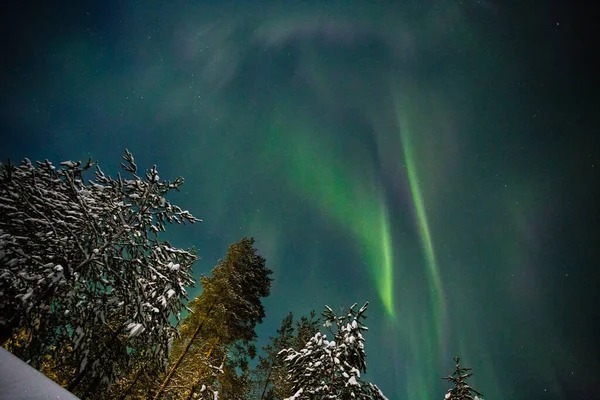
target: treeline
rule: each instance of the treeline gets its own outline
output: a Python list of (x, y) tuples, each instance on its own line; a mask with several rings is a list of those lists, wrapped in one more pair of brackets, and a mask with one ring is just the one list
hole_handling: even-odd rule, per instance
[[(238, 400), (311, 399), (386, 399), (377, 386), (360, 378), (366, 370), (364, 323), (367, 304), (357, 310), (356, 304), (339, 316), (327, 307), (320, 319), (314, 311), (297, 319), (290, 313), (262, 350), (256, 350), (256, 326), (266, 317), (262, 300), (270, 294), (272, 272), (254, 245), (254, 238), (244, 238), (230, 246), (224, 258), (217, 263), (210, 275), (200, 276), (201, 294), (190, 300), (186, 291), (196, 283), (190, 272), (197, 257), (196, 249), (178, 249), (159, 237), (168, 224), (194, 223), (200, 220), (164, 198), (170, 190), (179, 190), (184, 180), (160, 181), (156, 165), (141, 175), (131, 153), (126, 150), (122, 164), (123, 174), (111, 179), (94, 162), (64, 162), (58, 167), (48, 161), (32, 163), (26, 159), (17, 166), (9, 163), (0, 167), (0, 341), (4, 347), (83, 399), (227, 399)], [(451, 399), (475, 399), (480, 394), (465, 383), (470, 374), (456, 359), (457, 369), (448, 379), (455, 385), (445, 397)], [(92, 180), (84, 180), (93, 168)]]

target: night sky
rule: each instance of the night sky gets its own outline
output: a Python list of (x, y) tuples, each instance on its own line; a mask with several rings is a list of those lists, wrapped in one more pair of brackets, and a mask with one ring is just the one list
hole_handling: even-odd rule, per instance
[(290, 310), (300, 316), (327, 304), (336, 309), (369, 300), (368, 377), (392, 400), (441, 400), (448, 385), (439, 378), (451, 372), (457, 352), (475, 372), (472, 384), (491, 400), (600, 398), (599, 324), (600, 320), (600, 143), (597, 120), (599, 110), (597, 65), (591, 61), (598, 49), (592, 38), (597, 12), (571, 2), (519, 2), (518, 8), (501, 1), (228, 2), (124, 1), (21, 3), (1, 6), (0, 158), (62, 161), (96, 159), (106, 173), (116, 174), (126, 147), (143, 169), (156, 164), (162, 179), (186, 178), (182, 191), (169, 198), (205, 221), (191, 227), (172, 226), (166, 238), (179, 247), (197, 246), (201, 257), (193, 275), (208, 274), (230, 243), (252, 235), (274, 274), (272, 294), (265, 302), (267, 317), (259, 331), (262, 343)]

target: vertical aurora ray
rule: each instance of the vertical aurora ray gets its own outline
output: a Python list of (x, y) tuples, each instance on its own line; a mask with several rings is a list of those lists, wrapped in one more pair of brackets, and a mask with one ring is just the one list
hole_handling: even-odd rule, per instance
[(380, 270), (380, 274), (374, 273), (378, 278), (378, 289), (379, 293), (387, 312), (390, 317), (395, 318), (394, 307), (393, 282), (393, 264), (392, 241), (389, 229), (389, 220), (386, 209), (382, 201), (380, 209), (381, 211), (380, 225), (381, 235), (381, 253), (383, 261), (379, 266)]
[[(411, 129), (405, 108), (400, 106), (396, 103), (396, 114), (402, 148), (410, 190), (411, 197), (415, 212), (415, 218), (425, 262), (427, 279), (429, 287), (428, 299), (430, 315), (422, 319), (412, 321), (409, 336), (409, 341), (415, 358), (414, 362), (418, 366), (408, 381), (412, 383), (412, 387), (407, 387), (409, 398), (421, 400), (430, 398), (430, 391), (429, 386), (433, 383), (429, 377), (434, 376), (445, 358), (447, 315), (444, 289), (437, 260), (431, 231), (427, 215), (426, 205), (418, 173), (415, 157), (415, 149), (411, 139)], [(429, 330), (428, 325), (433, 327), (433, 333)]]
[(406, 118), (399, 118), (400, 122), (404, 121), (400, 129), (401, 138), (412, 197), (416, 213), (418, 227), (428, 270), (428, 276), (430, 280), (432, 295), (438, 301), (434, 302), (440, 307), (435, 307), (436, 314), (440, 316), (442, 308), (441, 303), (444, 297), (441, 280), (434, 249), (423, 198), (413, 154), (413, 148), (406, 124)]
[(446, 319), (445, 305), (444, 301), (445, 297), (439, 269), (436, 258), (431, 232), (429, 226), (425, 204), (414, 158), (414, 149), (410, 135), (410, 128), (408, 124), (408, 119), (398, 106), (397, 116), (404, 157), (407, 171), (412, 198), (416, 214), (416, 220), (418, 227), (420, 240), (422, 245), (427, 267), (428, 277), (433, 304), (432, 309), (436, 331), (440, 346), (442, 345), (443, 331), (445, 325)]
[[(265, 147), (270, 154), (278, 153), (278, 157), (285, 157), (290, 190), (306, 199), (350, 233), (361, 246), (381, 301), (389, 318), (395, 319), (393, 288), (393, 253), (387, 206), (380, 186), (374, 178), (372, 173), (366, 173), (366, 177), (356, 176), (344, 166), (340, 158), (330, 151), (322, 151), (323, 147), (315, 143), (300, 131), (290, 133), (290, 126), (283, 127), (276, 123), (271, 126), (269, 140)], [(281, 154), (281, 149), (288, 149), (285, 154)]]

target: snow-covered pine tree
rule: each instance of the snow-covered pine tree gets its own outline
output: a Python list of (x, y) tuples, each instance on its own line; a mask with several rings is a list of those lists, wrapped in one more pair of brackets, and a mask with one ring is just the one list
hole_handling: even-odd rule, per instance
[(185, 286), (193, 286), (193, 280), (188, 272), (197, 258), (194, 250), (183, 250), (158, 240), (158, 232), (165, 231), (166, 222), (184, 224), (198, 221), (195, 217), (164, 199), (168, 192), (181, 186), (184, 179), (178, 178), (173, 182), (161, 181), (155, 166), (140, 176), (132, 155), (126, 150), (122, 167), (127, 178), (118, 175), (116, 180), (108, 176), (96, 165), (94, 180), (85, 181), (84, 176), (93, 165), (90, 159), (84, 167), (80, 162), (64, 161), (58, 168), (47, 160), (33, 164), (27, 158), (18, 166), (0, 165), (0, 339), (6, 347), (38, 368), (44, 364), (61, 370), (63, 382), (68, 382), (68, 388), (76, 393), (93, 395), (98, 387), (109, 384), (118, 376), (128, 373), (134, 359), (141, 360), (148, 366), (163, 368), (168, 358), (170, 343), (176, 328), (171, 325), (170, 318), (178, 315), (187, 296)]
[(324, 325), (332, 336), (332, 340), (328, 339), (327, 335), (318, 331), (299, 352), (290, 348), (279, 353), (284, 359), (289, 378), (293, 385), (293, 394), (288, 400), (346, 399), (385, 400), (385, 397), (376, 385), (362, 380), (360, 374), (366, 372), (365, 340), (362, 333), (368, 329), (363, 323), (368, 303), (355, 312), (356, 303), (351, 307), (345, 316), (337, 316), (329, 306), (323, 313)]
[(467, 384), (466, 380), (472, 376), (471, 368), (465, 368), (460, 366), (460, 356), (455, 356), (454, 360), (456, 364), (456, 368), (452, 375), (441, 379), (451, 382), (455, 385), (453, 388), (449, 389), (445, 396), (445, 400), (482, 400), (482, 394)]

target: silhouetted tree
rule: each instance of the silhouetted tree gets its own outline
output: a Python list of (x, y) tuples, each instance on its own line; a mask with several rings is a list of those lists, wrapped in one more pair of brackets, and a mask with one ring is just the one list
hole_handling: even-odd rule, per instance
[(453, 383), (454, 387), (448, 390), (447, 394), (445, 395), (445, 399), (450, 400), (478, 400), (482, 394), (467, 384), (466, 380), (472, 376), (471, 368), (465, 368), (460, 366), (460, 356), (455, 356), (454, 360), (456, 364), (456, 368), (452, 375), (441, 379), (443, 379)]

